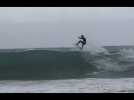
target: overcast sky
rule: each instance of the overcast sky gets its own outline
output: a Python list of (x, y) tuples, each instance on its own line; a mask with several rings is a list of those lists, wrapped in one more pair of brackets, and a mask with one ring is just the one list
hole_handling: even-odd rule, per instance
[(71, 46), (77, 41), (77, 37), (82, 33), (87, 37), (89, 43), (90, 42), (95, 42), (100, 44), (101, 45), (134, 45), (134, 7), (0, 7), (0, 48), (35, 48), (42, 47), (40, 48), (47, 47), (62, 47)]

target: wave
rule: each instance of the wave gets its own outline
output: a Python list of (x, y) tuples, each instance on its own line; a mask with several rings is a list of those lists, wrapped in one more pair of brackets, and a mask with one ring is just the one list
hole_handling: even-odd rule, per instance
[[(99, 78), (99, 77), (103, 78), (108, 77), (132, 77), (134, 76), (133, 72), (134, 72), (133, 64), (134, 66), (134, 60), (131, 59), (132, 57), (127, 60), (126, 61), (126, 56), (123, 55), (124, 51), (123, 52), (119, 50), (117, 51), (119, 52), (105, 53), (100, 53), (92, 54), (91, 52), (87, 51), (78, 51), (80, 50), (75, 51), (74, 49), (63, 50), (54, 49), (56, 50), (49, 49), (41, 50), (33, 49), (27, 50), (22, 51), (24, 52), (0, 52), (0, 79), (27, 79), (32, 79), (30, 80), (37, 79), (58, 79), (73, 78), (92, 77)], [(132, 51), (127, 51), (132, 53)]]
[(19, 79), (24, 78), (24, 79), (29, 77), (30, 79), (39, 78), (49, 79), (50, 78), (57, 78), (76, 77), (80, 77), (80, 76), (93, 70), (96, 68), (92, 66), (84, 60), (83, 59), (81, 56), (81, 52), (77, 51), (62, 52), (58, 51), (42, 50), (35, 50), (31, 51), (23, 52), (5, 53), (0, 53), (0, 79), (8, 79), (17, 78)]

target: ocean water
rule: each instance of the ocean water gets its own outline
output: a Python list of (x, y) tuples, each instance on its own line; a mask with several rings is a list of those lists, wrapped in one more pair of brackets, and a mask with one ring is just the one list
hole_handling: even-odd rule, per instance
[(72, 92), (79, 93), (102, 92), (133, 92), (134, 90), (134, 46), (106, 46), (102, 48), (106, 50), (105, 51), (92, 53), (91, 51), (85, 50), (82, 51), (77, 48), (43, 48), (21, 49), (1, 49), (0, 52), (0, 92), (42, 92), (46, 93), (53, 92), (53, 93), (58, 92)]

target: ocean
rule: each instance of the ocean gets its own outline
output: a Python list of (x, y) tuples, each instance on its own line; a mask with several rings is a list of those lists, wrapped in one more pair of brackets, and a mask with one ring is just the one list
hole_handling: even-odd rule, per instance
[(31, 92), (48, 93), (82, 93), (103, 92), (101, 93), (108, 92), (106, 93), (113, 92), (134, 92), (134, 46), (104, 46), (105, 52), (99, 52), (93, 53), (87, 50), (82, 51), (78, 49), (74, 48), (46, 48), (12, 49), (0, 49), (0, 92), (12, 93), (17, 92), (23, 92), (27, 93)]

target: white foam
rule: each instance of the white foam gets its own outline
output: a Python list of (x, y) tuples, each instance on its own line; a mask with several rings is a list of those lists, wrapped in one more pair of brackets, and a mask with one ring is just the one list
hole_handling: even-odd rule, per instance
[(127, 67), (122, 65), (120, 66), (117, 62), (109, 60), (110, 59), (103, 59), (101, 60), (102, 59), (95, 61), (96, 65), (97, 68), (103, 70), (110, 71), (114, 71), (118, 72), (127, 70), (128, 68)]
[[(107, 50), (101, 47), (97, 46), (98, 47), (94, 46), (93, 48), (93, 46), (89, 48), (89, 47), (88, 45), (85, 49), (85, 50), (90, 52), (87, 53), (86, 51), (85, 55), (83, 52), (82, 56), (87, 62), (92, 63), (99, 69), (101, 70), (110, 71), (124, 71), (128, 69), (128, 67), (123, 65), (119, 65), (118, 63), (119, 62), (109, 57), (104, 56), (109, 54), (109, 52)], [(101, 52), (101, 57), (100, 55)]]
[(79, 79), (61, 80), (51, 80), (31, 81), (12, 81), (14, 80), (8, 81), (0, 81), (0, 93), (116, 93), (131, 92), (133, 91), (134, 93), (134, 78), (130, 78), (112, 79), (101, 79), (91, 78), (87, 78), (85, 79)]
[(121, 48), (120, 53), (121, 55), (126, 58), (134, 58), (134, 49), (124, 49), (126, 48), (122, 49)]

